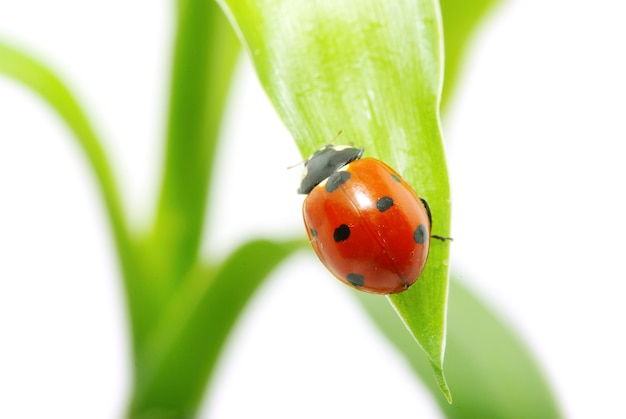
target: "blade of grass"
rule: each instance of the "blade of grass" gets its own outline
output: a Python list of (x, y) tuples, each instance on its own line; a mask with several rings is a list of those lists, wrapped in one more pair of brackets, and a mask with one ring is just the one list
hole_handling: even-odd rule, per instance
[(462, 63), (468, 44), (472, 38), (473, 33), (489, 11), (502, 0), (440, 0), (443, 23), (445, 46), (445, 61), (444, 86), (441, 107), (445, 110), (456, 85)]
[(309, 242), (300, 240), (284, 241), (255, 240), (242, 245), (229, 256), (215, 273), (199, 270), (194, 272), (173, 297), (143, 351), (144, 368), (138, 376), (130, 410), (130, 417), (192, 417), (198, 407), (207, 382), (215, 366), (224, 343), (242, 311), (255, 292), (273, 269), (294, 252), (307, 246)]
[(177, 2), (179, 12), (174, 50), (168, 127), (162, 185), (152, 238), (152, 251), (148, 257), (153, 260), (151, 280), (160, 283), (164, 300), (174, 288), (197, 259), (203, 227), (207, 197), (220, 125), (234, 67), (240, 50), (239, 43), (224, 15), (214, 2), (205, 0), (186, 0)]
[(94, 129), (76, 98), (60, 78), (42, 63), (23, 52), (0, 41), (0, 73), (20, 83), (31, 90), (47, 103), (61, 118), (75, 135), (79, 145), (89, 162), (99, 185), (118, 246), (122, 249), (128, 248), (129, 237), (127, 223), (123, 212), (118, 189), (108, 158)]
[[(22, 84), (31, 90), (47, 103), (60, 117), (72, 131), (94, 174), (104, 202), (113, 233), (124, 279), (129, 302), (136, 300), (133, 296), (141, 294), (130, 278), (136, 277), (136, 267), (134, 263), (134, 245), (131, 238), (127, 222), (120, 199), (118, 187), (107, 156), (99, 139), (90, 121), (74, 95), (60, 78), (42, 63), (23, 52), (0, 41), (0, 73)], [(140, 309), (139, 305), (129, 304), (131, 319), (135, 320), (141, 317), (137, 314)], [(134, 335), (140, 330), (137, 322), (132, 322), (131, 329)]]
[[(441, 137), (438, 112), (443, 70), (442, 28), (437, 1), (427, 0), (359, 0), (320, 0), (313, 2), (296, 2), (285, 0), (219, 0), (250, 52), (263, 87), (305, 156), (330, 141), (342, 130), (341, 142), (364, 146), (367, 154), (380, 158), (395, 167), (431, 205), (434, 221), (434, 234), (449, 236), (450, 204), (448, 178)], [(449, 244), (437, 241), (433, 244), (427, 265), (419, 281), (408, 291), (389, 298), (410, 331), (427, 354), (435, 369), (443, 392), (450, 396), (442, 374), (448, 280), (448, 262)]]
[(404, 331), (404, 327), (388, 305), (369, 295), (359, 295), (359, 299), (375, 323), (400, 352), (432, 393), (447, 418), (453, 419), (482, 418), (558, 418), (562, 416), (558, 408), (551, 390), (534, 357), (506, 323), (454, 277), (451, 282), (447, 345), (446, 352), (446, 375), (451, 387), (455, 389), (455, 402), (450, 406), (446, 399), (439, 396), (438, 388), (429, 378), (432, 372), (428, 361), (413, 355), (414, 344)]

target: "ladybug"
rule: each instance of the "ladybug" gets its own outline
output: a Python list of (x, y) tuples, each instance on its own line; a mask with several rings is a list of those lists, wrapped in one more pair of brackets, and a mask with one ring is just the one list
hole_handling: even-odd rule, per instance
[(308, 236), (314, 250), (320, 260), (333, 275), (346, 284), (360, 290), (376, 294), (392, 294), (407, 290), (419, 277), (426, 263), (430, 245), (431, 215), (427, 202), (419, 197), (405, 180), (388, 165), (374, 158), (362, 158), (363, 148), (328, 145), (313, 154), (304, 163), (305, 168), (298, 193), (307, 195), (303, 203), (303, 217)]

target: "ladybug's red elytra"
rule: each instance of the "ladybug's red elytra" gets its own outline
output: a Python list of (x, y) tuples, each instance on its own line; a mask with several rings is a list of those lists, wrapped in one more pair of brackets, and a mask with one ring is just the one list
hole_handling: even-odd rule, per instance
[(360, 290), (377, 294), (391, 294), (405, 291), (418, 279), (426, 263), (430, 243), (431, 217), (428, 205), (397, 172), (381, 161), (371, 158), (361, 158), (364, 149), (345, 146), (327, 145), (313, 154), (304, 164), (305, 169), (298, 193), (307, 194), (303, 204), (303, 217), (310, 241), (316, 254), (329, 271), (342, 282)]

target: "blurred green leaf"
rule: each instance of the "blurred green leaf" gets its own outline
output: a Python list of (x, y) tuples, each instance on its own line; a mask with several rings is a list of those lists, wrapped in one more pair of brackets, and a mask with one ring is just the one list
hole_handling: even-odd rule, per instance
[[(121, 264), (123, 274), (126, 279), (134, 277), (137, 267), (134, 260), (134, 245), (131, 239), (129, 229), (120, 198), (118, 187), (107, 156), (100, 140), (87, 116), (75, 96), (61, 79), (48, 67), (33, 57), (7, 44), (0, 41), (0, 74), (8, 77), (30, 89), (48, 104), (59, 116), (74, 134), (80, 148), (87, 158), (101, 192), (108, 215)], [(132, 284), (127, 280), (125, 284), (127, 291), (131, 292)]]
[(153, 286), (161, 285), (164, 299), (186, 274), (197, 258), (206, 211), (207, 197), (210, 192), (210, 183), (220, 127), (233, 72), (240, 50), (240, 44), (231, 27), (218, 6), (213, 1), (201, 0), (178, 1), (178, 16), (174, 46), (172, 76), (162, 186), (152, 239), (153, 243), (151, 258), (154, 262), (151, 280)]
[[(240, 49), (240, 45), (223, 13), (214, 2), (202, 0), (182, 0), (177, 3), (177, 17), (172, 62), (169, 111), (160, 195), (153, 228), (141, 244), (137, 259), (142, 269), (130, 281), (131, 288), (128, 294), (129, 305), (135, 308), (132, 316), (134, 323), (134, 349), (138, 352), (154, 326), (154, 322), (181, 282), (185, 279), (198, 258), (209, 193), (219, 131), (232, 76)], [(141, 358), (134, 366), (140, 368)]]
[(76, 98), (62, 80), (51, 70), (35, 58), (7, 44), (0, 41), (0, 74), (20, 83), (31, 90), (44, 100), (61, 118), (73, 132), (81, 149), (86, 156), (89, 162), (97, 180), (106, 205), (117, 243), (122, 248), (128, 248), (128, 230), (121, 203), (118, 188), (107, 157), (100, 140), (82, 108)]
[(446, 109), (457, 82), (467, 48), (474, 32), (486, 15), (500, 0), (440, 0), (441, 9), (443, 21), (445, 52), (445, 61), (444, 86), (441, 105), (442, 109)]
[[(339, 142), (364, 146), (367, 155), (379, 158), (397, 169), (429, 203), (433, 213), (433, 233), (445, 236), (449, 235), (450, 215), (449, 188), (438, 115), (443, 69), (442, 33), (437, 2), (422, 0), (326, 0), (296, 2), (287, 0), (219, 0), (249, 50), (263, 87), (305, 156), (331, 141), (339, 131), (344, 131)], [(432, 245), (427, 265), (419, 281), (408, 291), (389, 298), (410, 331), (427, 354), (437, 373), (437, 379), (443, 391), (450, 397), (442, 373), (448, 279), (449, 243), (437, 241)]]
[(498, 418), (502, 419), (533, 418), (560, 418), (561, 414), (539, 365), (520, 339), (501, 318), (454, 277), (451, 282), (446, 355), (446, 376), (451, 387), (455, 392), (455, 403), (451, 405), (439, 394), (437, 386), (429, 379), (432, 373), (429, 363), (413, 354), (413, 340), (405, 333), (403, 325), (388, 305), (369, 295), (359, 295), (359, 299), (373, 320), (396, 347), (434, 395), (446, 417), (462, 419), (475, 418)]
[(242, 245), (229, 256), (214, 273), (206, 269), (196, 269), (181, 286), (168, 305), (140, 355), (143, 365), (137, 376), (130, 412), (130, 417), (192, 417), (199, 405), (208, 379), (211, 375), (224, 344), (235, 323), (255, 292), (275, 267), (296, 251), (309, 246), (308, 241), (296, 240), (279, 241), (255, 240)]

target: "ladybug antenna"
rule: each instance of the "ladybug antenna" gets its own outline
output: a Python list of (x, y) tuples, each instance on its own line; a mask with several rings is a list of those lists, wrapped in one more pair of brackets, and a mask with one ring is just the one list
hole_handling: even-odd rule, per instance
[(329, 144), (334, 144), (337, 139), (343, 132), (344, 131), (340, 129), (338, 132)]
[(306, 161), (307, 160), (302, 160), (298, 162), (298, 163), (287, 166), (287, 170), (290, 170), (295, 168), (305, 163)]
[[(306, 163), (308, 159), (304, 159), (295, 164), (293, 164), (287, 167), (288, 170), (290, 170), (299, 166)], [(343, 132), (343, 130), (339, 130), (337, 134), (333, 137), (332, 141), (325, 146), (326, 147), (328, 147), (334, 144), (334, 143), (337, 139)]]

